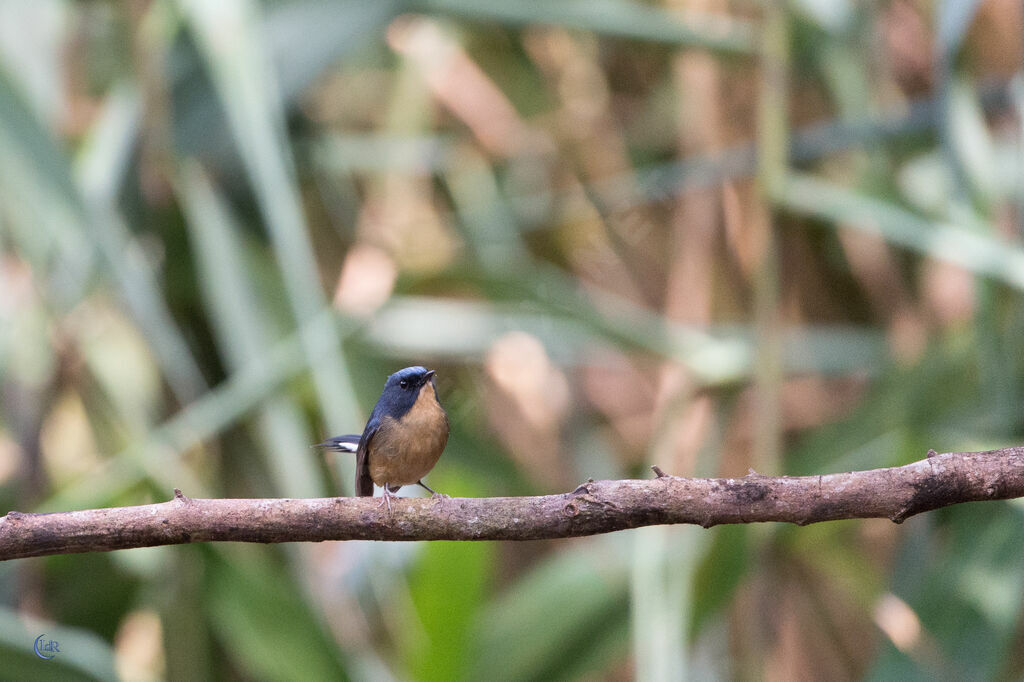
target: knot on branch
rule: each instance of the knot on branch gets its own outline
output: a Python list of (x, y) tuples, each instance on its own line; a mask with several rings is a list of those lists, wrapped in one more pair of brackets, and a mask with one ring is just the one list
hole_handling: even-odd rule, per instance
[[(900, 524), (911, 516), (943, 507), (956, 503), (970, 500), (973, 486), (969, 477), (957, 467), (951, 469), (932, 473), (917, 481), (909, 482), (914, 492), (908, 501), (894, 514), (889, 518), (895, 523)], [(992, 485), (986, 486), (986, 492), (991, 491)]]
[(594, 483), (594, 479), (588, 478), (587, 482), (580, 485), (569, 494), (574, 496), (582, 494), (588, 494), (591, 492), (590, 485)]

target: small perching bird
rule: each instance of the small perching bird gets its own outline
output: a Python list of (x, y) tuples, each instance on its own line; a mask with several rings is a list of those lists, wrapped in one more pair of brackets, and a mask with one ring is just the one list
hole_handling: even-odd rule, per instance
[(374, 483), (383, 488), (383, 503), (391, 510), (391, 497), (404, 485), (418, 484), (437, 497), (437, 493), (421, 480), (436, 464), (447, 444), (449, 433), (448, 417), (437, 397), (434, 381), (435, 371), (419, 366), (404, 368), (389, 377), (361, 435), (352, 434), (333, 437), (318, 445), (338, 452), (357, 452), (356, 491), (357, 496), (372, 496)]

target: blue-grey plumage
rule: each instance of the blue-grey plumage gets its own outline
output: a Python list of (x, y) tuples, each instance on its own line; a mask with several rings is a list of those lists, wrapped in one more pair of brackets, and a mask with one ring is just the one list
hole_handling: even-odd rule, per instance
[(449, 429), (447, 415), (438, 400), (434, 380), (434, 371), (418, 366), (403, 369), (390, 376), (361, 436), (349, 435), (335, 437), (318, 445), (341, 451), (355, 451), (357, 455), (356, 492), (358, 496), (372, 496), (374, 483), (382, 487), (386, 498), (404, 485), (417, 484), (434, 493), (421, 479), (433, 468), (447, 444)]

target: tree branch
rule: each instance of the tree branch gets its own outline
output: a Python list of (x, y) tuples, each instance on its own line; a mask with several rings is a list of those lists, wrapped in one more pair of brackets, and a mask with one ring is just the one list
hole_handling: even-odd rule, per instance
[(888, 518), (898, 523), (915, 514), (963, 502), (1024, 497), (1024, 447), (976, 453), (929, 453), (929, 458), (901, 467), (804, 477), (769, 477), (753, 473), (738, 479), (681, 478), (665, 475), (655, 467), (656, 479), (588, 482), (570, 493), (533, 497), (490, 498), (396, 499), (390, 513), (373, 498), (280, 499), (189, 499), (176, 490), (174, 500), (150, 505), (43, 514), (10, 513), (0, 519), (0, 560), (39, 556), (211, 541), (276, 542), (347, 540), (521, 540), (584, 536), (649, 525), (687, 523), (709, 527), (720, 524), (778, 521), (802, 524), (853, 518)]

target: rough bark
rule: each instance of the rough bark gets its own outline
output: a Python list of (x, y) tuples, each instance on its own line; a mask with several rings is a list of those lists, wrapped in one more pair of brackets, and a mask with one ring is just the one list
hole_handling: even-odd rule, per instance
[(661, 474), (652, 480), (590, 481), (570, 493), (532, 497), (482, 498), (414, 498), (393, 500), (390, 513), (373, 498), (280, 499), (190, 499), (177, 491), (169, 502), (139, 506), (42, 514), (11, 512), (0, 519), (0, 560), (37, 556), (212, 541), (233, 541), (265, 543), (338, 540), (523, 540), (585, 536), (648, 525), (685, 523), (711, 525), (776, 521), (806, 524), (839, 519), (888, 518), (898, 523), (915, 514), (964, 502), (1024, 497), (1024, 447), (975, 453), (929, 454), (929, 458), (901, 467), (803, 477), (768, 477), (754, 473), (735, 479), (683, 478)]

